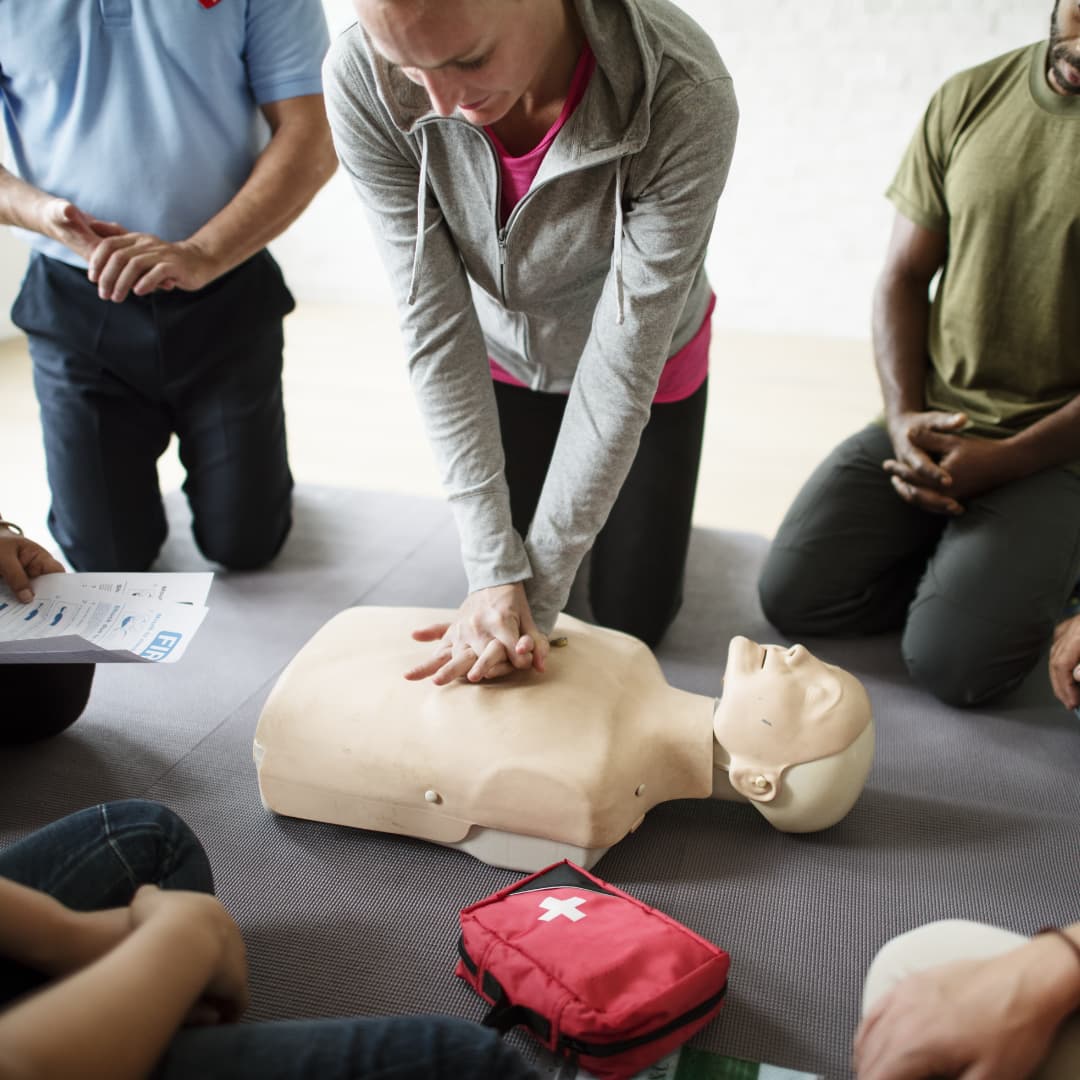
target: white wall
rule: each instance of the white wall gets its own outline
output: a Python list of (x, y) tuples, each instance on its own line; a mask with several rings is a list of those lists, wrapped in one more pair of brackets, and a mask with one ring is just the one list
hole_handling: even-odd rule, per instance
[(4, 230), (0, 230), (0, 341), (18, 332), (7, 317), (12, 301), (17, 292), (26, 258), (25, 247)]
[[(742, 118), (735, 160), (714, 233), (708, 268), (719, 294), (717, 325), (754, 331), (863, 337), (867, 331), (870, 294), (893, 214), (882, 194), (931, 92), (951, 72), (1046, 35), (1052, 0), (799, 0), (682, 0), (682, 6), (712, 34), (735, 80)], [(339, 174), (275, 248), (299, 301), (389, 300), (367, 229), (349, 186)], [(6, 310), (23, 255), (0, 239), (0, 310)], [(349, 0), (323, 0), (334, 33), (352, 21)]]

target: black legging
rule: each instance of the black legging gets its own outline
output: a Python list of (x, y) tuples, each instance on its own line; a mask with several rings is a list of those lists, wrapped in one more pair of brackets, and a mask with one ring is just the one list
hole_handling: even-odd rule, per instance
[[(633, 464), (609, 516), (592, 549), (589, 580), (589, 600), (596, 622), (634, 635), (651, 646), (659, 643), (681, 606), (685, 566), (702, 442), (707, 398), (707, 381), (685, 400), (653, 406)], [(566, 405), (566, 395), (545, 393), (495, 382), (514, 528), (525, 537), (537, 505)]]
[(0, 664), (0, 745), (29, 743), (55, 735), (73, 724), (86, 707), (95, 668), (93, 664), (28, 663), (30, 664)]

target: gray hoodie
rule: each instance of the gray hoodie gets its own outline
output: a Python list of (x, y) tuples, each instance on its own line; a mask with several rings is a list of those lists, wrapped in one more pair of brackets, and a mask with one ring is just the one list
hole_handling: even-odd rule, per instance
[[(500, 168), (487, 133), (456, 115), (445, 119), (433, 112), (426, 92), (379, 55), (356, 24), (333, 44), (323, 70), (328, 110), (338, 154), (368, 212), (396, 296), (412, 383), (456, 518), (470, 590), (524, 579), (534, 619), (547, 632), (566, 601), (575, 573), (603, 525), (632, 463), (664, 363), (697, 332), (711, 297), (703, 263), (719, 196), (726, 180), (739, 116), (730, 77), (706, 33), (668, 0), (574, 0), (597, 64), (583, 99), (554, 140), (530, 189), (500, 229)], [(496, 406), (487, 356), (535, 390), (569, 393), (564, 419), (528, 537), (523, 542), (512, 526)]]

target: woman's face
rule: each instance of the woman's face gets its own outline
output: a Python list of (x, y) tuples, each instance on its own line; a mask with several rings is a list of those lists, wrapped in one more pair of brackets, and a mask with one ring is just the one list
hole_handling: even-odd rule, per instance
[(436, 112), (446, 117), (458, 110), (471, 124), (490, 125), (501, 119), (543, 77), (543, 67), (560, 32), (561, 0), (353, 0), (358, 19), (377, 50), (416, 84), (424, 87)]

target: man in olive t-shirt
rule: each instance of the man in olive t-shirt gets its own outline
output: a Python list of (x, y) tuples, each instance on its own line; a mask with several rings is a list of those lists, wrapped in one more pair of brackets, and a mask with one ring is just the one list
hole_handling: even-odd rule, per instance
[[(950, 704), (982, 703), (1015, 687), (1038, 661), (1080, 568), (1080, 3), (1057, 0), (1050, 38), (954, 76), (937, 91), (887, 193), (898, 212), (874, 303), (873, 330), (875, 357), (884, 400), (884, 418), (843, 442), (810, 477), (780, 526), (759, 584), (762, 605), (769, 619), (786, 634), (862, 634), (903, 628), (902, 653), (912, 676)], [(930, 284), (940, 270), (939, 284), (931, 300)]]

